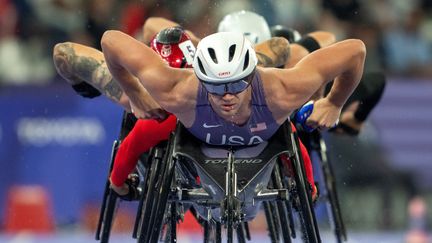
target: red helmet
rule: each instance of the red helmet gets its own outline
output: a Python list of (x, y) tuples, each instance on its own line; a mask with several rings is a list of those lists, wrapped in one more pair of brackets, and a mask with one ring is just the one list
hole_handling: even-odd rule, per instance
[(160, 55), (171, 67), (178, 68), (187, 68), (192, 67), (193, 59), (195, 52), (195, 48), (189, 37), (181, 27), (171, 27), (163, 30), (158, 33), (153, 39), (150, 43), (150, 47)]

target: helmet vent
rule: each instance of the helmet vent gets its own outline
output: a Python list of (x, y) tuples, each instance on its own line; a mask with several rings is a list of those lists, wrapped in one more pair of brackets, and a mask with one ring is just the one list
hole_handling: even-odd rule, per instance
[(231, 62), (233, 58), (235, 53), (236, 45), (234, 44), (230, 46), (229, 49), (229, 58), (228, 62)]
[(205, 75), (207, 75), (204, 68), (202, 63), (199, 57), (197, 57), (199, 67), (201, 72)]
[(249, 50), (248, 50), (245, 55), (244, 65), (243, 66), (243, 70), (244, 70), (248, 67), (249, 61)]
[(208, 51), (210, 56), (214, 62), (214, 63), (218, 64), (218, 61), (216, 57), (215, 50), (212, 48), (208, 48)]

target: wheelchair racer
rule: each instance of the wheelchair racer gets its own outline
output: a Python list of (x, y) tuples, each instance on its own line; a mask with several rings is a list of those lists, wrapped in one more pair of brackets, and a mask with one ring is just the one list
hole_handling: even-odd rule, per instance
[[(174, 115), (169, 115), (166, 120), (159, 122), (153, 119), (143, 120), (138, 120), (135, 126), (129, 134), (123, 141), (118, 149), (110, 179), (112, 184), (112, 188), (121, 196), (125, 199), (136, 199), (137, 193), (127, 180), (128, 176), (134, 169), (140, 155), (148, 150), (160, 142), (169, 138), (170, 133), (175, 129), (176, 123), (176, 119)], [(179, 47), (184, 42), (189, 40), (188, 36), (181, 28), (175, 27), (162, 30), (154, 39), (150, 44), (151, 48), (157, 52), (171, 67), (182, 68), (190, 67), (186, 60), (185, 55), (190, 55), (182, 52)], [(300, 142), (301, 152), (307, 173), (308, 180), (310, 185), (314, 185), (312, 172), (311, 161), (304, 145)], [(168, 44), (171, 51), (170, 55), (163, 54), (164, 50), (168, 49)], [(312, 194), (314, 199), (316, 196), (316, 188), (313, 188)]]
[[(269, 28), (264, 18), (250, 11), (237, 11), (229, 14), (224, 17), (219, 24), (218, 31), (231, 31), (244, 33), (250, 40), (256, 44), (267, 40), (271, 37), (284, 37), (290, 42), (290, 56), (287, 61), (281, 68), (291, 68), (303, 58), (310, 53), (323, 47), (328, 46), (336, 42), (336, 38), (334, 34), (326, 31), (314, 31), (303, 36), (296, 30), (280, 25), (276, 25)], [(354, 135), (358, 135), (364, 123), (371, 112), (378, 103), (381, 98), (385, 88), (386, 80), (384, 73), (380, 71), (374, 71), (370, 72), (365, 72), (359, 84), (344, 106), (340, 117), (340, 121), (335, 128), (330, 129), (330, 131), (341, 134)], [(327, 88), (323, 85), (311, 98), (311, 100), (316, 100), (323, 97), (330, 89), (331, 83), (329, 83)], [(267, 29), (270, 29), (270, 35)]]
[[(131, 110), (128, 98), (121, 88), (111, 76), (107, 68), (101, 53), (95, 49), (74, 43), (58, 43), (54, 49), (54, 62), (59, 73), (62, 76), (70, 83), (76, 92), (85, 97), (90, 98), (96, 97), (102, 93), (115, 102), (120, 104), (127, 110)], [(133, 169), (138, 161), (138, 157), (159, 142), (168, 138), (169, 134), (175, 127), (175, 116), (169, 116), (167, 120), (160, 122), (153, 120), (139, 121), (136, 126), (133, 133), (126, 139), (122, 143), (117, 154), (111, 178), (115, 190), (126, 198), (134, 198), (136, 193), (133, 191), (128, 195), (128, 186), (124, 183), (128, 175)], [(259, 65), (282, 65), (286, 60), (287, 56), (284, 52), (277, 40), (272, 39), (257, 46), (257, 49), (264, 50), (259, 55)], [(182, 52), (178, 51), (176, 54), (168, 55), (161, 49), (162, 47), (156, 39), (151, 42), (151, 47), (161, 55), (167, 55), (163, 58), (172, 66), (181, 68), (180, 63), (185, 63), (185, 57)], [(149, 35), (145, 33), (151, 33), (163, 26), (178, 26), (177, 24), (168, 20), (160, 18), (150, 18), (146, 23), (144, 27), (144, 41), (148, 43)], [(142, 100), (148, 105), (146, 112), (159, 119), (159, 121), (166, 117), (164, 111), (148, 96), (142, 96)], [(306, 174), (311, 185), (314, 185), (310, 159), (304, 145), (300, 143), (303, 160), (305, 161)], [(161, 38), (166, 40), (168, 38), (173, 39), (173, 35), (180, 34), (180, 28), (171, 28), (171, 31), (165, 31)], [(185, 32), (191, 35), (191, 41), (196, 42), (200, 40), (191, 33), (185, 30)], [(190, 37), (186, 34), (182, 33), (182, 39), (185, 41)], [(177, 43), (172, 43), (171, 49), (179, 49)], [(268, 25), (264, 25), (266, 32), (269, 35)], [(277, 50), (282, 49), (282, 54), (276, 55)], [(316, 193), (315, 187), (311, 194), (315, 197)], [(270, 53), (267, 55), (263, 53)]]
[[(344, 134), (353, 136), (358, 135), (369, 115), (379, 102), (384, 92), (386, 84), (386, 78), (383, 71), (365, 71), (359, 84), (347, 101), (342, 110), (339, 123), (329, 131), (339, 134)], [(330, 32), (318, 31), (310, 33), (302, 37), (297, 31), (281, 25), (276, 25), (271, 27), (272, 36), (284, 37), (290, 42), (291, 54), (290, 58), (284, 66), (286, 68), (293, 67), (297, 62), (310, 53), (316, 50), (334, 43), (336, 40), (334, 35)], [(310, 99), (316, 100), (324, 96), (330, 90), (331, 82), (322, 88)]]
[[(306, 102), (315, 91), (329, 80), (337, 77), (330, 93), (315, 103), (316, 108), (308, 120), (308, 125), (325, 129), (333, 126), (340, 114), (341, 107), (359, 82), (362, 73), (365, 54), (364, 44), (358, 40), (347, 40), (319, 50), (306, 57), (291, 69), (257, 68), (257, 57), (250, 42), (241, 34), (233, 33), (217, 33), (209, 36), (200, 41), (194, 61), (194, 71), (185, 69), (173, 69), (166, 65), (149, 47), (118, 31), (107, 31), (101, 41), (105, 58), (112, 74), (118, 80), (132, 102), (142, 110), (140, 97), (143, 93), (142, 84), (163, 108), (176, 115), (189, 131), (204, 142), (211, 144), (234, 146), (239, 145), (253, 145), (268, 139), (287, 118), (291, 112)], [(332, 59), (324, 58), (332, 55)]]

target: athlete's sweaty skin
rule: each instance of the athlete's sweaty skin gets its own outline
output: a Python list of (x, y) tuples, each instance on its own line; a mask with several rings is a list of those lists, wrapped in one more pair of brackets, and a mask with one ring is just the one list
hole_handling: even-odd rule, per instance
[[(303, 59), (291, 69), (256, 68), (261, 76), (267, 104), (272, 112), (274, 119), (281, 125), (293, 111), (302, 105), (324, 84), (335, 78), (334, 84), (328, 96), (316, 102), (314, 111), (307, 122), (309, 126), (316, 128), (327, 129), (334, 125), (340, 114), (343, 105), (360, 80), (363, 70), (364, 60), (366, 52), (364, 43), (359, 40), (352, 39), (339, 42), (328, 47), (317, 50)], [(121, 83), (125, 91), (133, 101), (141, 96), (134, 88), (137, 84), (129, 83), (131, 76), (137, 76), (141, 82), (162, 107), (176, 115), (179, 120), (187, 127), (191, 126), (196, 116), (195, 111), (196, 99), (199, 81), (191, 70), (169, 68), (161, 62), (160, 58), (147, 47), (134, 39), (118, 31), (106, 31), (102, 39), (102, 46), (106, 61), (114, 77)], [(250, 101), (250, 90), (246, 89), (241, 97), (230, 97), (230, 101), (217, 102), (213, 107), (218, 114), (223, 114), (223, 118), (236, 124), (240, 124), (247, 120), (249, 115), (247, 109), (243, 110)], [(228, 114), (224, 114), (223, 102), (234, 107)], [(332, 55), (331, 59), (325, 58)]]

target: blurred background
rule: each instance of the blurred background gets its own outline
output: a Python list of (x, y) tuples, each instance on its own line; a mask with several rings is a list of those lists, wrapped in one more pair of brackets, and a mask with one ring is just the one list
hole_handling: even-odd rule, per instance
[[(344, 219), (349, 232), (349, 242), (432, 242), (427, 238), (431, 218), (432, 188), (432, 57), (432, 0), (263, 0), (184, 0), (180, 1), (132, 0), (0, 0), (0, 242), (92, 242), (108, 169), (112, 141), (119, 135), (122, 110), (102, 97), (90, 100), (78, 96), (64, 80), (56, 74), (52, 59), (53, 46), (58, 42), (71, 41), (99, 48), (100, 38), (106, 29), (119, 29), (133, 36), (140, 37), (141, 27), (147, 17), (156, 16), (170, 18), (201, 37), (216, 31), (217, 24), (225, 14), (243, 9), (254, 11), (264, 16), (270, 25), (280, 24), (291, 27), (302, 33), (318, 30), (332, 31), (340, 39), (355, 37), (362, 39), (367, 47), (366, 70), (384, 70), (388, 81), (384, 96), (358, 137), (328, 135), (327, 139), (335, 172)], [(132, 242), (131, 229), (135, 215), (135, 205), (124, 203), (120, 206), (113, 242)], [(326, 228), (325, 205), (317, 204), (317, 214), (323, 225), (323, 235), (331, 235)], [(254, 231), (266, 236), (265, 229), (256, 224)], [(185, 236), (178, 242), (186, 242), (191, 239)], [(191, 226), (189, 231), (201, 231)]]

